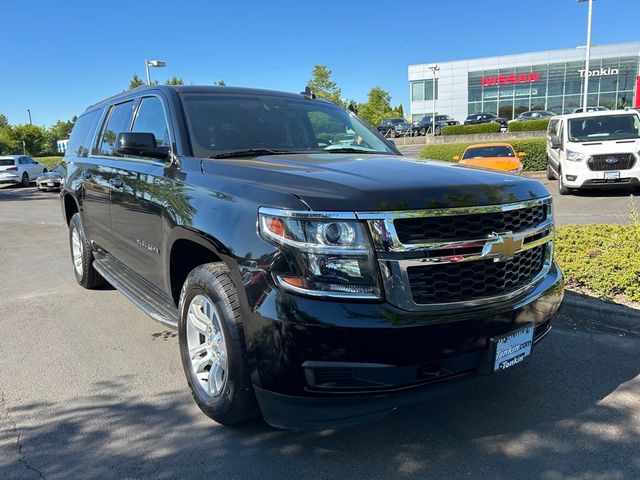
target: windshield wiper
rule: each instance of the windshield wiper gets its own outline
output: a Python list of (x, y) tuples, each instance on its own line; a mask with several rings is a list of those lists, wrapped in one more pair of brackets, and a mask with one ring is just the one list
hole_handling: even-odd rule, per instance
[(256, 148), (254, 149), (249, 149), (239, 150), (224, 152), (212, 155), (208, 157), (213, 159), (230, 158), (252, 157), (266, 155), (272, 155), (288, 153), (292, 153), (294, 152), (280, 151), (271, 149), (261, 148)]

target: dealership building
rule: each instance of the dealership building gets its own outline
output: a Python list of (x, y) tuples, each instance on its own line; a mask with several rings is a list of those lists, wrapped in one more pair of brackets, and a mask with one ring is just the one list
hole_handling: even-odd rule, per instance
[(428, 63), (408, 66), (410, 89), (410, 111), (413, 122), (434, 112), (434, 86), (435, 90), (435, 111), (439, 114), (447, 114), (462, 122), (469, 114), (482, 112), (493, 113), (511, 120), (527, 110), (548, 110), (557, 114), (568, 113), (581, 106), (585, 75), (589, 75), (588, 90), (588, 104), (594, 106), (599, 105), (614, 108), (635, 107), (640, 99), (636, 92), (640, 86), (640, 43), (591, 46), (589, 71), (585, 72), (585, 47), (446, 62)]

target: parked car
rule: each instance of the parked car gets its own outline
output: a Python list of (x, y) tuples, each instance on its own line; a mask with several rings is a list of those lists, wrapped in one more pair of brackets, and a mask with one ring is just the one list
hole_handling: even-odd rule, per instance
[[(180, 358), (193, 398), (204, 413), (224, 425), (242, 422), (261, 412), (268, 423), (279, 428), (332, 428), (373, 420), (395, 408), (453, 388), (463, 380), (512, 368), (524, 361), (548, 332), (563, 295), (563, 276), (553, 259), (553, 201), (543, 184), (535, 180), (441, 162), (417, 161), (403, 157), (395, 146), (342, 106), (308, 95), (229, 87), (150, 86), (124, 92), (91, 106), (76, 120), (63, 162), (66, 170), (61, 196), (75, 278), (84, 288), (95, 288), (107, 281), (153, 318), (177, 330)], [(324, 141), (343, 133), (353, 134), (351, 145)], [(97, 303), (86, 319), (90, 323), (100, 308)]]
[[(423, 118), (416, 122), (413, 122), (412, 127), (413, 133), (416, 135), (420, 135), (424, 136), (428, 131), (432, 131), (432, 115), (427, 115), (423, 117)], [(435, 131), (434, 132), (435, 135), (440, 135), (442, 128), (446, 126), (459, 125), (459, 122), (447, 115), (436, 115)]]
[(508, 123), (507, 119), (498, 116), (492, 113), (475, 113), (477, 114), (472, 114), (467, 117), (464, 122), (464, 125), (471, 125), (487, 123), (495, 122), (500, 124), (502, 128), (506, 129), (508, 127)]
[(463, 164), (504, 171), (518, 174), (522, 172), (523, 168), (520, 158), (525, 156), (525, 152), (520, 152), (516, 153), (512, 145), (508, 143), (484, 143), (471, 145), (466, 148), (461, 158), (454, 155), (453, 160)]
[[(602, 106), (594, 106), (590, 107), (587, 107), (587, 112), (606, 111), (610, 110), (606, 107)], [(584, 108), (580, 107), (581, 108), (577, 108), (572, 111), (572, 114), (579, 113), (583, 113)]]
[(51, 171), (44, 173), (36, 178), (35, 182), (38, 189), (40, 191), (59, 190), (61, 185), (61, 181), (64, 175), (64, 168), (60, 165), (56, 165)]
[(24, 155), (9, 155), (7, 156), (0, 156), (0, 184), (12, 183), (13, 184), (19, 184), (25, 187), (29, 185), (37, 176), (47, 172), (46, 168), (28, 156)]
[(640, 115), (635, 111), (617, 111), (596, 111), (555, 117), (550, 120), (547, 132), (547, 176), (550, 180), (558, 178), (559, 193), (564, 196), (578, 189), (600, 187), (640, 186), (640, 162), (638, 158), (640, 150)]
[(391, 118), (383, 120), (382, 124), (378, 125), (377, 130), (387, 137), (397, 137), (402, 135), (406, 135), (411, 133), (411, 124), (403, 118)]
[(537, 111), (528, 111), (522, 113), (512, 121), (522, 121), (539, 120), (543, 120), (548, 119), (556, 115), (555, 113), (547, 111), (541, 111), (535, 110)]

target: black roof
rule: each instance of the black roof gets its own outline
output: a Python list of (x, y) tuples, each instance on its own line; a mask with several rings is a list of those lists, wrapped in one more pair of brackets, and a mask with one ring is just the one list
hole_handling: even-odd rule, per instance
[[(210, 86), (180, 85), (176, 86), (162, 85), (146, 85), (129, 90), (124, 91), (102, 100), (91, 105), (85, 110), (88, 110), (121, 99), (147, 91), (159, 91), (183, 93), (210, 93), (233, 94), (264, 95), (287, 97), (302, 99), (307, 97), (300, 93), (293, 93), (273, 90), (241, 87), (221, 86)], [(333, 103), (320, 99), (315, 99), (318, 101)]]

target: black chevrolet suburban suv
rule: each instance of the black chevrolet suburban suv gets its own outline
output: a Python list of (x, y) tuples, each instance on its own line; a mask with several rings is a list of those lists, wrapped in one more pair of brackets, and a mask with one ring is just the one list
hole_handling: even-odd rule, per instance
[(66, 172), (61, 193), (63, 214), (68, 226), (74, 275), (81, 286), (94, 289), (107, 281), (158, 322), (177, 328), (181, 360), (192, 395), (203, 412), (223, 425), (241, 422), (261, 413), (268, 423), (281, 428), (302, 429), (345, 426), (378, 418), (397, 407), (451, 389), (468, 379), (505, 370), (523, 361), (548, 332), (563, 295), (563, 276), (553, 260), (554, 219), (550, 194), (538, 181), (455, 164), (409, 159), (359, 117), (330, 102), (315, 98), (308, 90), (300, 94), (227, 87), (150, 86), (124, 92), (89, 107), (76, 121), (63, 162)]

